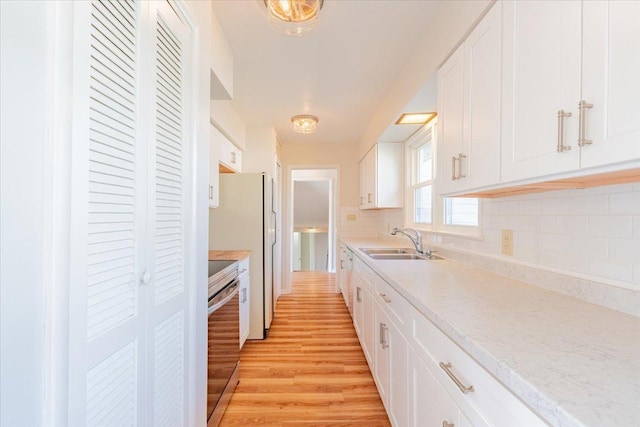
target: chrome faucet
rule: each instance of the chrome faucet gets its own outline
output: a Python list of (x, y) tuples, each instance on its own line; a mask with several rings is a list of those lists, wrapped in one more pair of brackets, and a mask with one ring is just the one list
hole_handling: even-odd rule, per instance
[[(416, 250), (419, 254), (423, 254), (422, 239), (421, 234), (416, 230), (412, 228), (406, 228), (402, 229), (394, 228), (390, 234), (395, 235), (399, 233), (404, 235), (410, 239), (414, 245)], [(413, 236), (407, 233), (407, 231), (413, 233)]]
[[(391, 231), (391, 235), (395, 235), (398, 233), (402, 234), (409, 238), (415, 246), (416, 252), (427, 257), (427, 258), (431, 258), (435, 254), (436, 250), (428, 249), (423, 249), (422, 242), (422, 237), (420, 233), (416, 230), (412, 228), (407, 228), (401, 229), (395, 228)], [(413, 235), (407, 233), (407, 231), (411, 232)]]

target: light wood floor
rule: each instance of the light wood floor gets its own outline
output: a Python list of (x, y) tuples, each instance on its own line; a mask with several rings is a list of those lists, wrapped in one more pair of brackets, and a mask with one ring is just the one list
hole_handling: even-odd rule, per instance
[(241, 353), (240, 382), (221, 422), (222, 427), (236, 426), (305, 427), (343, 427), (352, 426), (381, 427), (390, 425), (360, 346), (348, 312), (340, 294), (335, 293), (335, 275), (321, 272), (296, 272), (293, 276), (292, 293), (279, 299), (268, 339), (264, 341), (247, 341)]

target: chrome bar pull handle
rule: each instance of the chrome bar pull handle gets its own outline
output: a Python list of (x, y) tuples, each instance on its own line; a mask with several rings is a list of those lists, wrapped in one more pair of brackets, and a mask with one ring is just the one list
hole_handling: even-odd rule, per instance
[(456, 171), (456, 163), (457, 159), (454, 155), (451, 160), (452, 162), (452, 178), (451, 176), (452, 181), (453, 181), (457, 180)]
[(442, 424), (442, 427), (455, 427), (454, 423), (450, 423), (445, 420), (444, 420)]
[(557, 114), (558, 120), (558, 135), (557, 148), (557, 152), (560, 153), (571, 150), (571, 146), (564, 145), (564, 118), (573, 116), (571, 112), (566, 112), (563, 110), (559, 110)]
[(468, 386), (464, 386), (462, 383), (451, 371), (452, 365), (451, 363), (446, 363), (440, 362), (439, 364), (440, 368), (444, 370), (447, 375), (456, 385), (463, 394), (475, 391), (473, 385)]
[(587, 140), (585, 137), (586, 118), (585, 117), (585, 109), (589, 109), (593, 108), (593, 104), (589, 104), (584, 100), (579, 101), (579, 126), (578, 147), (584, 147), (588, 145), (592, 144), (593, 140)]
[(356, 301), (358, 302), (362, 302), (361, 295), (361, 289), (362, 288), (358, 287), (356, 289)]
[(372, 193), (368, 193), (367, 200), (368, 198), (368, 203), (373, 203), (372, 200)]
[(464, 160), (467, 156), (462, 153), (459, 153), (458, 160), (458, 165), (459, 169), (457, 179), (466, 178), (466, 175), (462, 173), (463, 169), (463, 158)]
[(382, 348), (385, 349), (389, 347), (386, 336), (386, 332), (388, 329), (387, 325), (381, 322), (380, 323), (380, 332), (379, 330), (380, 338), (380, 343)]
[(391, 299), (384, 293), (379, 293), (379, 295), (386, 303), (390, 303), (391, 301)]

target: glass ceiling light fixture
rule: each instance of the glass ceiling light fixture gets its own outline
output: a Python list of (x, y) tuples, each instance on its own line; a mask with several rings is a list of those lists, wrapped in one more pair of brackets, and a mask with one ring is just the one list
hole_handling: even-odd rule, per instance
[(268, 11), (268, 18), (270, 26), (275, 30), (290, 36), (301, 36), (312, 30), (317, 24), (319, 12), (323, 5), (323, 0), (263, 0)]
[(310, 134), (316, 132), (316, 126), (319, 120), (318, 117), (311, 115), (294, 115), (291, 119), (293, 126), (293, 130), (298, 133), (306, 134)]
[(417, 125), (422, 125), (426, 124), (434, 118), (438, 114), (435, 112), (429, 112), (425, 113), (403, 113), (400, 117), (395, 124), (398, 125), (408, 124)]

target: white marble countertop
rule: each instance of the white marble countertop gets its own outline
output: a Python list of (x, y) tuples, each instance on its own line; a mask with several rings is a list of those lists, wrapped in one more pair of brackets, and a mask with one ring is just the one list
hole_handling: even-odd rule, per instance
[(495, 377), (551, 425), (562, 427), (640, 427), (640, 318), (625, 314), (450, 260), (426, 261), (401, 261), (375, 260), (362, 253), (359, 248), (396, 246), (386, 241), (372, 239), (344, 238), (342, 242), (352, 249), (358, 256)]

